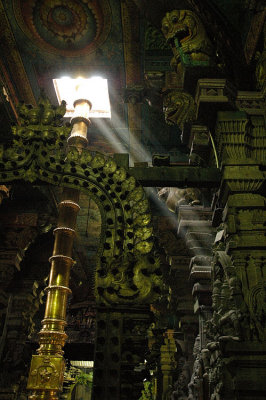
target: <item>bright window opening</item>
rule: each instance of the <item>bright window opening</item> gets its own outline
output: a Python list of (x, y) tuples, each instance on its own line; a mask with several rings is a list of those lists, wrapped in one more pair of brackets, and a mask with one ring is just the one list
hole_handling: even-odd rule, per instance
[(89, 100), (92, 104), (92, 108), (90, 112), (90, 118), (111, 118), (111, 112), (109, 96), (107, 79), (99, 77), (93, 77), (89, 79), (79, 78), (73, 79), (68, 77), (64, 77), (59, 79), (53, 79), (53, 82), (59, 104), (61, 104), (62, 100), (65, 100), (67, 104), (67, 109), (65, 117), (72, 117), (74, 112), (73, 104), (75, 100), (81, 99), (85, 99)]

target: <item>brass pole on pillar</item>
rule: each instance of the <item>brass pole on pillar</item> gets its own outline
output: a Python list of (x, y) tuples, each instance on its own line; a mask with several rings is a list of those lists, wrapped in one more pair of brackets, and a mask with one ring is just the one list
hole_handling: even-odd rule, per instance
[[(79, 189), (64, 188), (62, 200), (59, 204), (58, 224), (54, 231), (55, 239), (53, 253), (50, 259), (51, 265), (49, 283), (46, 289), (47, 295), (45, 314), (42, 323), (42, 328), (39, 334), (39, 345), (38, 354), (32, 356), (31, 366), (29, 375), (27, 388), (31, 391), (30, 400), (57, 400), (63, 384), (64, 366), (63, 349), (67, 336), (65, 332), (67, 299), (70, 292), (69, 285), (70, 270), (74, 262), (72, 258), (72, 251), (75, 234), (76, 221), (79, 210)], [(81, 99), (74, 103), (74, 115), (71, 121), (72, 125), (71, 135), (68, 139), (68, 145), (76, 148), (81, 153), (84, 147), (87, 146), (87, 129), (90, 123), (88, 118), (91, 107), (91, 102)]]

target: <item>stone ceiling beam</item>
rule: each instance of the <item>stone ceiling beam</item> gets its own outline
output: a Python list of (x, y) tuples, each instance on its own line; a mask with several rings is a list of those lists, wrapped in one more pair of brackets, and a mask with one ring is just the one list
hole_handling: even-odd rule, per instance
[(218, 187), (220, 182), (220, 170), (216, 168), (206, 168), (195, 166), (165, 166), (161, 167), (135, 167), (129, 168), (130, 174), (136, 178), (136, 180), (140, 182), (142, 186), (147, 187), (163, 186), (174, 187), (201, 187), (199, 188), (208, 187)]

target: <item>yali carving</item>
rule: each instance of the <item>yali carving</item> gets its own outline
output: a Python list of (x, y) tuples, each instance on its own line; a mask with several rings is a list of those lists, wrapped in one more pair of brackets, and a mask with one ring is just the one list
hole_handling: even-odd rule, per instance
[(207, 35), (203, 25), (197, 15), (191, 11), (187, 10), (174, 10), (166, 14), (162, 21), (162, 31), (167, 41), (171, 45), (174, 56), (172, 63), (173, 67), (178, 70), (180, 69), (180, 64), (193, 65), (209, 65), (213, 62), (214, 50), (212, 45)]
[(164, 96), (163, 101), (163, 109), (165, 117), (166, 124), (172, 125), (176, 124), (182, 129), (185, 123), (195, 120), (196, 113), (196, 109), (194, 99), (190, 94), (184, 91), (178, 90), (171, 90)]

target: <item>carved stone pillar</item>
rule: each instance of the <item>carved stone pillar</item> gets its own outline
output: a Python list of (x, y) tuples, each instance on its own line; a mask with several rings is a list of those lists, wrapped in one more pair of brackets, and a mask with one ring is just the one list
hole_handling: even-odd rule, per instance
[[(250, 117), (245, 111), (218, 113), (216, 133), (220, 159), (222, 163), (222, 181), (217, 202), (220, 207), (224, 208), (220, 230), (217, 234), (212, 270), (213, 278), (213, 315), (209, 328), (209, 334), (213, 341), (207, 345), (210, 355), (210, 367), (209, 371), (210, 393), (213, 397), (219, 396), (226, 400), (237, 399), (263, 399), (266, 394), (265, 376), (266, 370), (264, 342), (266, 338), (265, 323), (266, 319), (265, 304), (265, 260), (266, 256), (265, 245), (265, 199), (263, 189), (265, 175), (261, 166), (263, 155), (265, 160), (265, 131), (262, 126), (260, 115)], [(261, 112), (258, 107), (257, 113)]]
[(188, 356), (188, 363), (190, 371), (189, 381), (187, 386), (188, 390), (189, 398), (193, 398), (198, 395), (197, 399), (203, 399), (204, 387), (202, 360), (201, 351), (206, 344), (206, 324), (207, 320), (210, 316), (211, 296), (211, 247), (214, 239), (212, 223), (212, 212), (210, 208), (199, 205), (193, 206), (179, 206), (178, 214), (179, 224), (178, 232), (183, 235), (186, 244), (192, 257), (188, 269), (190, 285), (192, 284), (193, 308), (194, 330), (188, 320), (184, 317), (183, 325), (188, 327), (184, 329), (186, 345), (189, 347)]
[(265, 245), (265, 226), (266, 212), (264, 208), (265, 199), (262, 186), (266, 176), (260, 168), (261, 157), (265, 152), (266, 147), (263, 139), (265, 132), (257, 125), (253, 126), (246, 113), (240, 112), (236, 113), (218, 113), (217, 133), (219, 140), (220, 153), (223, 160), (223, 175), (220, 201), (224, 207), (223, 220), (225, 230), (224, 234), (227, 254), (231, 256), (235, 267), (237, 277), (241, 283), (244, 300), (248, 308), (255, 327), (254, 331), (260, 340), (266, 340), (264, 302), (265, 296), (265, 281), (264, 260), (266, 256)]

